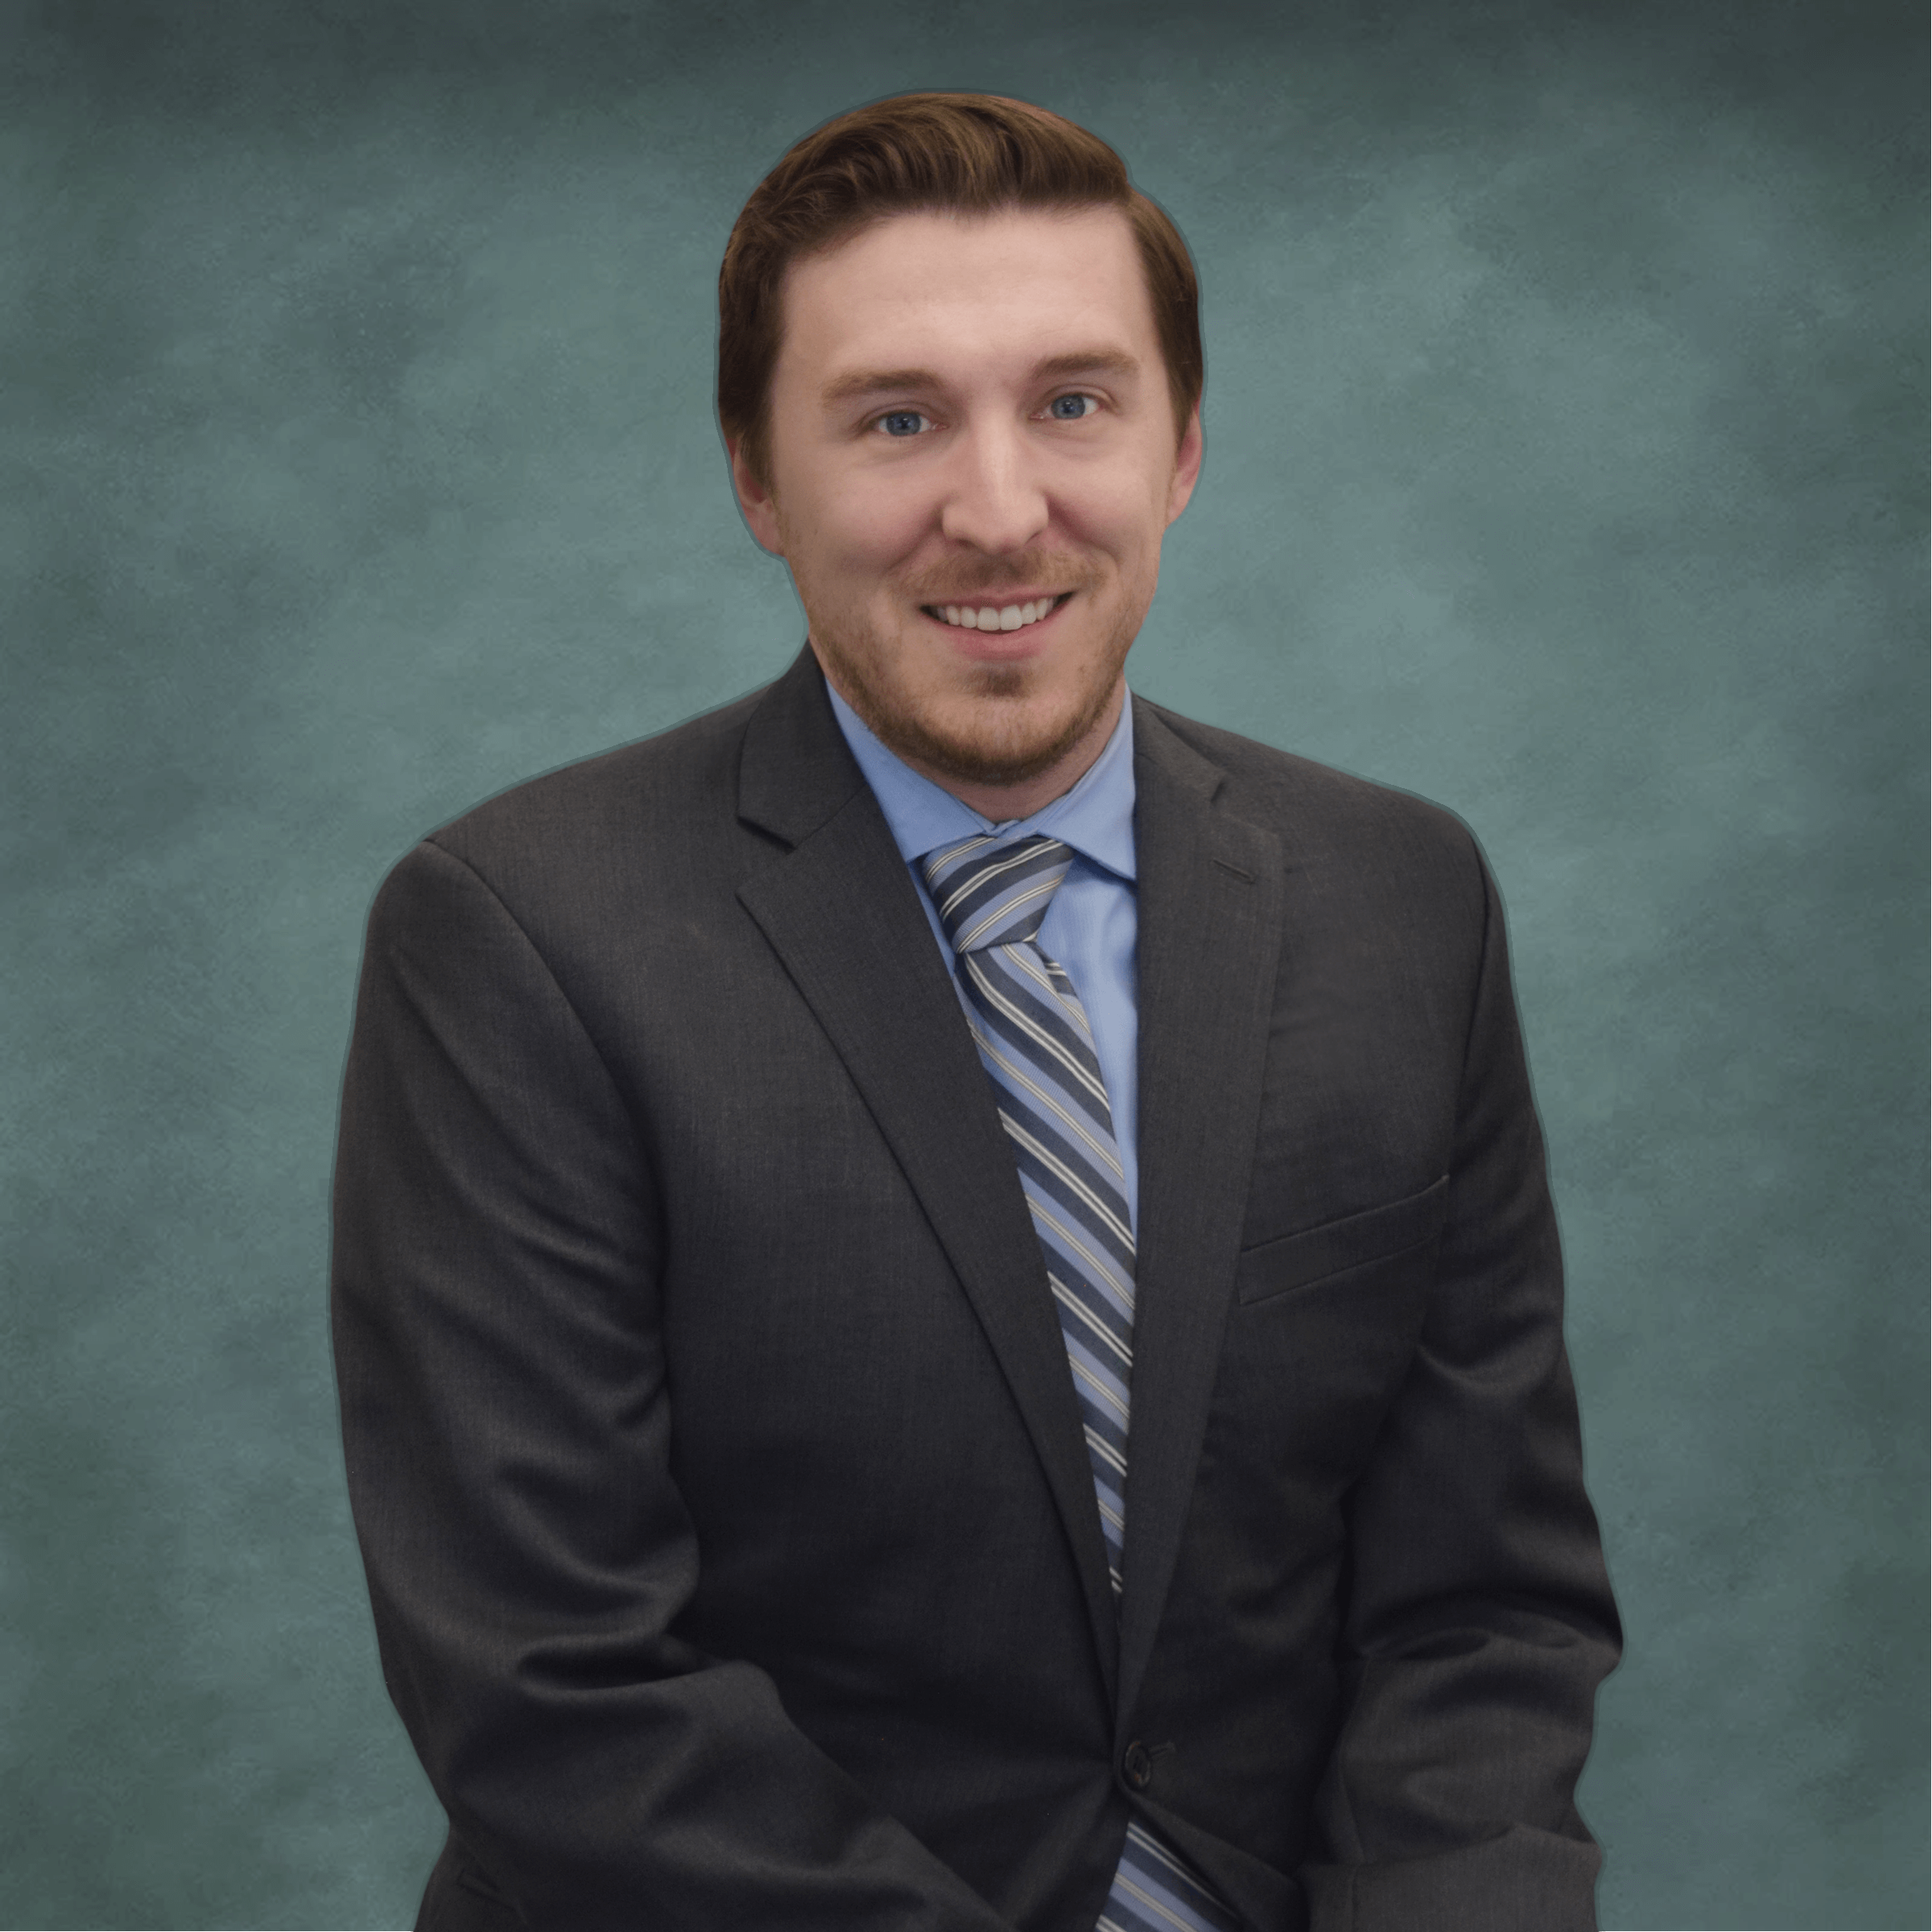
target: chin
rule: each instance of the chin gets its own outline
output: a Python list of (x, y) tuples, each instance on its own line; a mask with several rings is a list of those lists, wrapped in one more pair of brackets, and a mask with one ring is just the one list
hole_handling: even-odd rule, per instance
[(844, 697), (876, 737), (903, 760), (942, 782), (997, 787), (1025, 784), (1047, 773), (1092, 731), (1113, 697), (1126, 652), (1122, 647), (1098, 663), (984, 662), (968, 667), (956, 665), (932, 688), (921, 689), (893, 675), (892, 650), (877, 647), (872, 627), (854, 627), (872, 649), (853, 649), (837, 624), (813, 625), (814, 646)]
[(875, 719), (855, 704), (877, 736), (899, 755), (958, 782), (997, 786), (1025, 783), (1050, 770), (1093, 729), (1113, 692), (1112, 682), (1097, 696), (1055, 707), (1044, 716), (1023, 704), (1013, 667), (999, 667), (1005, 691), (988, 683), (952, 716), (922, 716), (897, 710)]

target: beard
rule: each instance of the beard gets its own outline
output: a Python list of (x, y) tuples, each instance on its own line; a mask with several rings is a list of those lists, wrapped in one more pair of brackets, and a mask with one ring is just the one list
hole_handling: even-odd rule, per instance
[(1117, 661), (1042, 716), (1027, 707), (1030, 680), (1026, 666), (998, 665), (976, 667), (952, 707), (961, 714), (956, 720), (909, 704), (905, 693), (873, 675), (863, 661), (842, 650), (833, 638), (815, 632), (813, 639), (842, 695), (877, 737), (908, 763), (944, 779), (979, 786), (1009, 786), (1026, 782), (1051, 769), (1096, 725), (1113, 698), (1120, 673)]
[[(1051, 769), (1097, 726), (1114, 698), (1129, 649), (1140, 625), (1131, 613), (1123, 612), (1088, 654), (1063, 667), (1050, 684), (1034, 663), (989, 663), (954, 668), (936, 696), (928, 696), (894, 669), (911, 655), (908, 646), (882, 636), (862, 609), (823, 610), (807, 605), (811, 641), (827, 675), (876, 737), (907, 762), (943, 781), (995, 786), (1024, 784)], [(940, 604), (997, 597), (999, 585), (913, 594), (919, 604)], [(1049, 580), (1068, 584), (1064, 562), (1059, 568), (1012, 571), (1008, 582)], [(1095, 586), (1090, 572), (1081, 571), (1075, 605), (1092, 596)]]

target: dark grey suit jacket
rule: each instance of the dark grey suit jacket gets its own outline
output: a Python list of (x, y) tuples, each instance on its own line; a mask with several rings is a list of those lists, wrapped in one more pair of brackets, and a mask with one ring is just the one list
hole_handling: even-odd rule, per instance
[(419, 1922), (427, 1927), (1091, 1932), (1131, 1815), (1150, 1820), (1263, 1932), (1589, 1928), (1597, 1853), (1571, 1802), (1617, 1629), (1587, 1501), (1560, 1323), (1560, 1259), (1492, 886), (1467, 831), (1440, 810), (1137, 702), (1141, 1201), (1125, 1596), (1117, 1624), (1065, 1354), (1012, 1158), (913, 881), (842, 739), (808, 653), (774, 687), (662, 737), (553, 774), (490, 801), (422, 844), (390, 876), (374, 907), (346, 1081), (336, 1192), (335, 1333), (349, 1479), (389, 1686), (452, 1824)]

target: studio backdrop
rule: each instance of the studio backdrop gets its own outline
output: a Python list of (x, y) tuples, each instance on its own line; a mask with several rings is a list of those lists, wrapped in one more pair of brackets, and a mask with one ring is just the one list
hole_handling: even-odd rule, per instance
[(1501, 883), (1564, 1241), (1587, 1468), (1629, 1633), (1580, 1801), (1607, 1852), (1600, 1905), (1612, 1928), (1890, 1928), (1926, 1925), (1923, 9), (1823, 0), (1611, 4), (685, 3), (642, 0), (49, 0), (0, 9), (0, 774), (4, 790), (4, 1290), (0, 1332), (0, 1923), (10, 1927), (399, 1927), (441, 1841), (439, 1812), (383, 1694), (344, 1488), (326, 1327), (327, 1191), (362, 920), (384, 870), (424, 832), (525, 776), (665, 728), (777, 675), (804, 636), (788, 576), (747, 535), (732, 500), (712, 401), (718, 258), (745, 194), (799, 134), (857, 102), (926, 86), (1018, 94), (1092, 127), (1179, 224), (1199, 264), (1207, 346), (1206, 464), (1129, 674), (1157, 702), (1447, 803), (1474, 828)]

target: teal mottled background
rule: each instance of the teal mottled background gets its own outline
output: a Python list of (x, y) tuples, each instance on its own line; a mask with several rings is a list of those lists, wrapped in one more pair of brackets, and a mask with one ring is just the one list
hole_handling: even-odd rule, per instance
[(326, 1188), (361, 922), (381, 873), (420, 832), (524, 775), (661, 728), (775, 675), (803, 636), (788, 579), (747, 538), (730, 498), (710, 402), (716, 260), (742, 197), (794, 137), (855, 101), (920, 85), (975, 87), (1042, 100), (1109, 138), (1191, 238), (1205, 289), (1208, 464), (1131, 670), (1158, 700), (1451, 803), (1484, 839), (1504, 886), (1572, 1273), (1571, 1327), (1591, 1477), (1629, 1629), (1583, 1801), (1606, 1847), (1604, 1922), (1622, 1929), (1926, 1926), (1924, 19), (1908, 5), (884, 5), (95, 0), (0, 7), (0, 774), (4, 782), (4, 1299), (0, 1315), (0, 1922), (14, 1927), (402, 1926), (439, 1842), (438, 1813), (382, 1692), (339, 1465), (324, 1315)]

